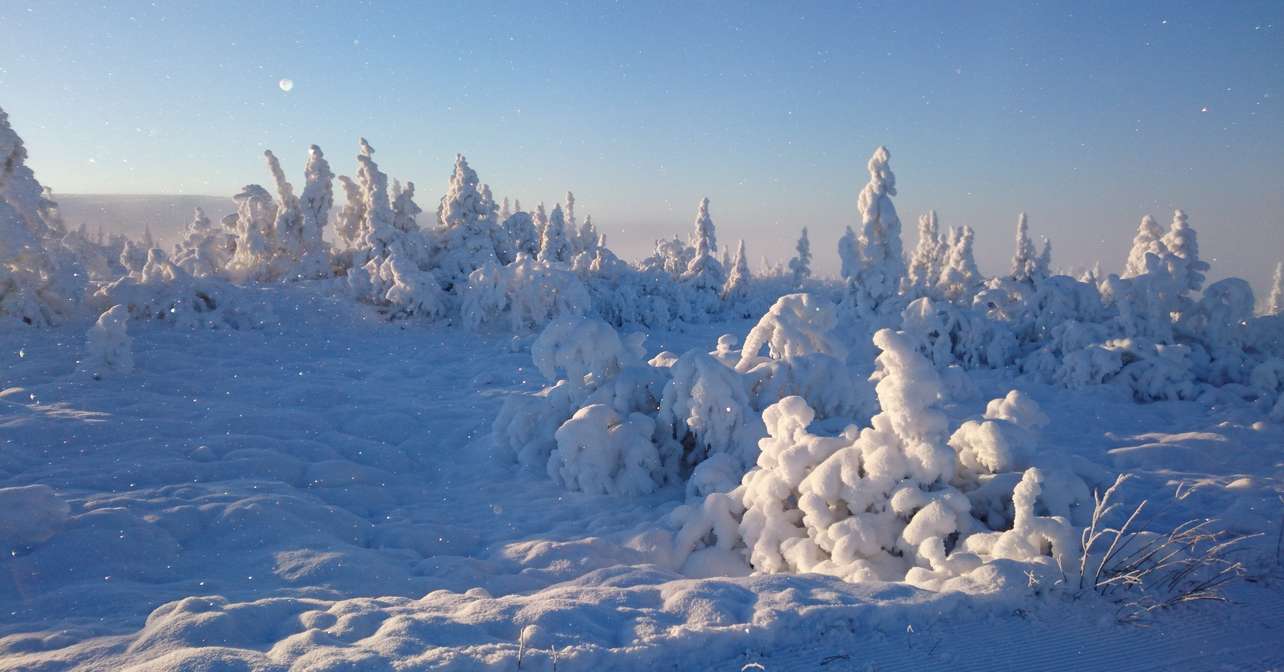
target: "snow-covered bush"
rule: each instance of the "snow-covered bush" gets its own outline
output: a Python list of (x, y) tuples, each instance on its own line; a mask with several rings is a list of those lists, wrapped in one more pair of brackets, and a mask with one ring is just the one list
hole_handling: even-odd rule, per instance
[(524, 253), (519, 253), (515, 262), (502, 267), (492, 263), (482, 266), (471, 273), (463, 291), (461, 313), (465, 324), (473, 328), (495, 323), (506, 319), (512, 331), (520, 333), (539, 329), (559, 317), (587, 314), (592, 303), (588, 291), (573, 272), (534, 258)]
[[(740, 477), (755, 461), (757, 440), (765, 434), (758, 412), (752, 407), (744, 378), (708, 354), (693, 349), (681, 356), (670, 368), (671, 378), (664, 388), (656, 424), (656, 432), (663, 456), (673, 474), (695, 471), (687, 492), (699, 495), (734, 486)], [(705, 461), (717, 459), (704, 467)]]
[(276, 319), (270, 306), (255, 289), (238, 286), (216, 277), (195, 278), (171, 262), (159, 248), (152, 248), (143, 269), (100, 287), (91, 298), (90, 304), (103, 312), (114, 306), (124, 306), (132, 320), (158, 320), (184, 327), (209, 328), (257, 329), (275, 323)]
[(837, 321), (837, 307), (827, 300), (811, 294), (791, 294), (780, 297), (747, 335), (734, 365), (737, 371), (745, 375), (754, 407), (759, 411), (787, 396), (800, 395), (823, 417), (865, 417), (871, 409), (872, 403), (867, 385), (856, 378), (848, 366), (846, 348), (835, 332)]
[(80, 369), (96, 379), (113, 374), (127, 374), (132, 372), (134, 364), (132, 341), (127, 332), (127, 325), (129, 317), (128, 309), (121, 305), (116, 305), (101, 314), (96, 323), (89, 329), (86, 339), (86, 354), (80, 362)]
[(967, 368), (998, 368), (1011, 363), (1017, 354), (1018, 344), (1010, 328), (1004, 323), (991, 320), (976, 311), (958, 307), (945, 301), (934, 301), (928, 297), (921, 297), (911, 302), (902, 313), (902, 329), (918, 351), (926, 356), (938, 367), (945, 367), (956, 363)]
[[(1076, 532), (1065, 513), (1079, 505), (1087, 486), (1071, 472), (1050, 480), (1040, 468), (1023, 468), (1034, 461), (1034, 431), (1048, 421), (1035, 404), (1017, 393), (990, 403), (984, 419), (959, 428), (950, 444), (942, 380), (904, 334), (883, 330), (874, 335), (878, 348), (877, 393), (882, 410), (864, 430), (852, 425), (836, 436), (817, 435), (809, 427), (816, 416), (800, 397), (788, 397), (769, 407), (762, 415), (769, 435), (761, 441), (757, 467), (745, 475), (738, 487), (677, 509), (672, 518), (681, 527), (674, 540), (680, 561), (698, 550), (740, 556), (756, 571), (824, 572), (850, 581), (902, 580), (933, 589), (960, 587), (985, 580), (971, 573), (996, 558), (1020, 560), (1048, 573), (1070, 575), (1078, 564)], [(980, 501), (1006, 492), (1011, 514), (994, 516), (995, 530), (974, 515), (971, 490), (982, 494)], [(1062, 515), (1036, 516), (1036, 501), (1046, 510), (1061, 511)]]

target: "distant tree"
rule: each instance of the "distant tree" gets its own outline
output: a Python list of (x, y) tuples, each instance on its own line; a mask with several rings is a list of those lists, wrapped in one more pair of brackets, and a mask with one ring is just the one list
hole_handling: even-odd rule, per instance
[(1149, 214), (1143, 216), (1134, 239), (1121, 277), (1127, 278), (1137, 276), (1146, 272), (1146, 254), (1154, 254), (1161, 257), (1168, 252), (1162, 241), (1164, 230)]
[(542, 235), (538, 259), (550, 263), (568, 263), (573, 255), (573, 247), (567, 233), (563, 210), (560, 204), (555, 206), (550, 214)]
[(1267, 304), (1266, 313), (1270, 315), (1279, 315), (1284, 314), (1284, 262), (1277, 262), (1274, 272), (1272, 285)]
[(799, 288), (811, 275), (810, 263), (812, 258), (808, 236), (808, 231), (805, 226), (796, 245), (796, 256), (789, 261), (789, 268), (793, 278), (793, 284)]
[(1019, 216), (1017, 225), (1015, 250), (1011, 266), (1010, 277), (1019, 282), (1032, 282), (1034, 278), (1038, 276), (1038, 260), (1034, 244), (1029, 236), (1027, 216), (1023, 211)]

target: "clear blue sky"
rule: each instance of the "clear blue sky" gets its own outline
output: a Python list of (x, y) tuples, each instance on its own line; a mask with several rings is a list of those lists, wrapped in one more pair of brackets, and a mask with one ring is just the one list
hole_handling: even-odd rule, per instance
[[(358, 135), (369, 137), (386, 172), (416, 182), (427, 211), (443, 191), (454, 153), (462, 151), (497, 195), (552, 202), (571, 187), (617, 248), (635, 257), (659, 234), (687, 231), (699, 197), (709, 195), (722, 242), (745, 237), (752, 257), (786, 258), (801, 225), (810, 228), (819, 271), (836, 271), (835, 240), (857, 217), (855, 205), (869, 154), (879, 143), (889, 146), (901, 193), (896, 201), (912, 248), (917, 214), (936, 207), (944, 224), (976, 227), (980, 262), (987, 273), (1004, 270), (1017, 213), (1028, 210), (1033, 233), (1052, 237), (1058, 266), (1084, 266), (1101, 257), (1108, 271), (1119, 269), (1139, 217), (1148, 212), (1166, 223), (1174, 205), (1187, 209), (1216, 275), (1244, 274), (1261, 290), (1284, 244), (1284, 2), (747, 3), (360, 3), (0, 2), (0, 101), (29, 145), (38, 176), (58, 192), (230, 194), (248, 182), (268, 182), (260, 150), (273, 148), (297, 177), (309, 143), (321, 144), (338, 173), (351, 171)], [(288, 94), (276, 86), (283, 77), (296, 82)]]

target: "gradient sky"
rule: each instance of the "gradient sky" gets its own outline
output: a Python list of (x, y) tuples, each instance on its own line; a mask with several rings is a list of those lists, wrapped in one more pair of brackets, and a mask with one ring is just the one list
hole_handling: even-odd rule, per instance
[[(688, 231), (699, 197), (710, 196), (721, 242), (746, 238), (751, 260), (788, 258), (799, 228), (809, 226), (818, 272), (837, 272), (836, 240), (858, 217), (855, 204), (871, 151), (881, 143), (890, 148), (907, 250), (915, 244), (914, 219), (935, 207), (943, 224), (974, 226), (982, 271), (1005, 271), (1017, 212), (1028, 211), (1033, 234), (1052, 237), (1057, 267), (1084, 267), (1101, 258), (1107, 270), (1118, 271), (1140, 216), (1149, 212), (1166, 224), (1174, 206), (1187, 209), (1215, 276), (1244, 275), (1262, 292), (1284, 242), (1284, 2), (736, 3), (291, 3), (273, 2), (131, 3), (0, 2), (0, 102), (29, 147), (38, 177), (59, 192), (229, 194), (248, 182), (269, 183), (260, 150), (273, 148), (298, 182), (308, 143), (320, 143), (337, 172), (350, 173), (358, 135), (368, 137), (385, 172), (417, 183), (421, 205), (430, 212), (445, 186), (455, 152), (463, 152), (497, 195), (553, 203), (568, 187), (625, 256), (640, 257), (657, 236)], [(276, 85), (284, 77), (296, 83), (288, 94)]]

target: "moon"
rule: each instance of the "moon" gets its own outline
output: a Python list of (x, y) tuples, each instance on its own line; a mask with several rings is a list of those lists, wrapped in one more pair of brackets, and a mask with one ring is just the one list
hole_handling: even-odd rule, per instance
[(290, 92), (294, 86), (293, 80), (287, 78), (279, 79), (278, 85), (282, 92)]

